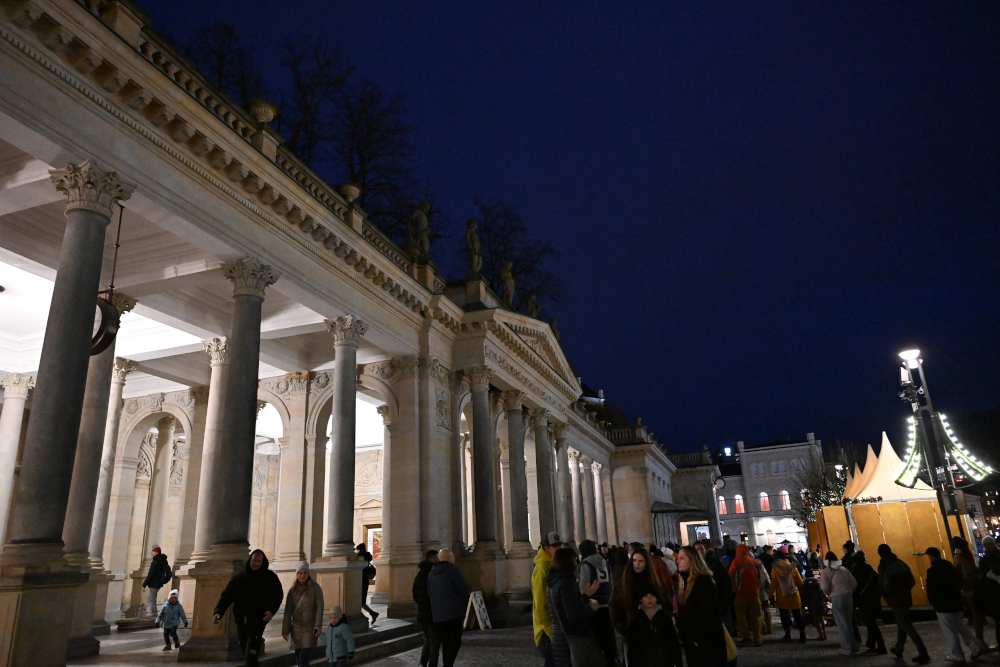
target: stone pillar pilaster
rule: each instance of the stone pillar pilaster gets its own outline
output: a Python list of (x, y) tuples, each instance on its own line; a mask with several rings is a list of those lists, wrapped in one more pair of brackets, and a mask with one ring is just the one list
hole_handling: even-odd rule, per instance
[(586, 539), (596, 540), (597, 534), (597, 525), (595, 511), (595, 487), (593, 471), (593, 460), (587, 457), (581, 456), (580, 460), (582, 471), (582, 485), (586, 535)]
[(389, 564), (392, 551), (392, 519), (390, 512), (386, 511), (386, 500), (388, 496), (388, 491), (392, 486), (392, 446), (390, 432), (388, 428), (391, 423), (391, 414), (388, 405), (377, 406), (377, 411), (382, 419), (384, 429), (383, 436), (382, 486), (383, 490), (382, 535), (382, 547), (380, 552), (373, 562), (379, 574), (376, 578), (375, 587), (372, 597), (372, 604), (389, 604), (392, 600), (392, 589), (393, 569)]
[(556, 499), (558, 523), (558, 530), (562, 538), (568, 543), (573, 544), (577, 543), (576, 533), (573, 518), (572, 477), (569, 469), (568, 442), (566, 435), (568, 430), (568, 424), (558, 423), (553, 423), (553, 430), (556, 452), (557, 465), (556, 478)]
[(596, 536), (596, 540), (599, 544), (608, 542), (608, 532), (606, 506), (606, 501), (604, 491), (604, 483), (603, 476), (604, 466), (596, 462), (593, 465), (595, 504), (597, 529)]
[(542, 538), (549, 532), (554, 531), (556, 527), (554, 508), (554, 498), (552, 464), (552, 452), (549, 444), (548, 423), (549, 413), (545, 408), (531, 411), (531, 423), (534, 433), (537, 475), (539, 525)]
[[(51, 172), (52, 183), (67, 196), (65, 228), (41, 354), (31, 417), (28, 426), (16, 498), (13, 504), (8, 541), (0, 558), (0, 610), (0, 636), (5, 637), (0, 663), (8, 666), (57, 667), (65, 664), (72, 622), (74, 589), (88, 577), (66, 563), (62, 540), (86, 385), (106, 231), (115, 204), (128, 198), (134, 190), (117, 176), (86, 162)], [(47, 632), (38, 632), (39, 619), (44, 619)]]
[(196, 534), (198, 502), (205, 437), (208, 417), (209, 385), (191, 388), (191, 396), (194, 402), (191, 428), (193, 433), (186, 434), (185, 442), (178, 450), (182, 474), (179, 502), (180, 514), (178, 521), (177, 552), (175, 556), (175, 570), (180, 571), (190, 560), (193, 554)]
[(31, 376), (14, 373), (0, 377), (0, 384), (4, 389), (4, 397), (3, 410), (0, 414), (0, 546), (6, 541), (5, 532), (11, 499), (19, 445), (22, 429), (24, 409), (30, 390), (34, 387), (35, 379)]
[(306, 500), (307, 460), (308, 454), (305, 433), (305, 424), (308, 413), (308, 402), (309, 370), (285, 375), (289, 385), (289, 427), (281, 449), (277, 506), (275, 561), (270, 568), (279, 574), (286, 589), (293, 583), (298, 562), (306, 559), (305, 531), (303, 505)]
[(483, 366), (477, 366), (468, 371), (472, 384), (473, 423), (472, 427), (473, 475), (475, 487), (474, 503), (476, 526), (476, 544), (495, 549), (496, 543), (494, 469), (494, 459), (492, 431), (490, 420), (489, 387), (493, 371)]
[(580, 469), (580, 464), (581, 454), (575, 450), (568, 453), (572, 487), (573, 514), (574, 532), (578, 543), (586, 539), (586, 526), (584, 510), (584, 502), (583, 481)]
[[(234, 304), (231, 334), (228, 339), (229, 357), (225, 389), (216, 397), (215, 368), (210, 388), (202, 476), (199, 488), (195, 552), (185, 574), (193, 580), (192, 637), (182, 647), (177, 660), (184, 662), (235, 660), (241, 656), (231, 609), (220, 624), (213, 624), (212, 611), (220, 593), (230, 578), (244, 568), (248, 553), (248, 537), (251, 506), (260, 340), (261, 311), (266, 288), (277, 281), (278, 275), (272, 268), (253, 259), (242, 259), (227, 268), (226, 275), (234, 284)], [(213, 423), (213, 400), (221, 400), (221, 419)]]
[(193, 559), (203, 558), (211, 547), (215, 524), (214, 516), (223, 509), (213, 506), (210, 500), (210, 490), (217, 477), (225, 474), (224, 470), (216, 468), (216, 461), (224, 467), (225, 453), (220, 451), (223, 446), (223, 411), (225, 395), (228, 385), (228, 368), (230, 361), (230, 346), (227, 338), (222, 337), (203, 342), (203, 346), (210, 359), (211, 372), (207, 400), (206, 422), (203, 443), (195, 528), (195, 537)]

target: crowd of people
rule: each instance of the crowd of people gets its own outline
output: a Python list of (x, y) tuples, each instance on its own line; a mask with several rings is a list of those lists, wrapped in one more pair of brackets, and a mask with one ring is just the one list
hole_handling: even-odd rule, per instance
[[(912, 591), (917, 582), (910, 567), (885, 544), (878, 546), (878, 569), (869, 564), (866, 554), (849, 541), (842, 546), (841, 553), (798, 550), (787, 544), (752, 548), (745, 544), (712, 547), (700, 542), (689, 546), (665, 545), (662, 549), (637, 543), (610, 546), (586, 540), (579, 545), (579, 553), (553, 532), (545, 536), (534, 560), (532, 579), (534, 640), (546, 667), (636, 667), (659, 666), (722, 667), (735, 661), (739, 646), (749, 650), (764, 645), (764, 637), (773, 633), (771, 608), (777, 608), (782, 642), (827, 641), (827, 625), (837, 626), (841, 655), (861, 654), (862, 639), (871, 655), (891, 653), (902, 660), (908, 638), (918, 652), (911, 660), (918, 665), (932, 660), (911, 619)], [(925, 549), (927, 594), (949, 651), (944, 660), (964, 663), (963, 641), (973, 660), (990, 648), (982, 636), (988, 619), (1000, 620), (1000, 551), (991, 537), (983, 539), (983, 554), (977, 560), (965, 539), (952, 538), (952, 562), (933, 547)], [(878, 621), (883, 618), (883, 598), (896, 625), (896, 643), (888, 649)], [(816, 629), (811, 638), (806, 627)]]

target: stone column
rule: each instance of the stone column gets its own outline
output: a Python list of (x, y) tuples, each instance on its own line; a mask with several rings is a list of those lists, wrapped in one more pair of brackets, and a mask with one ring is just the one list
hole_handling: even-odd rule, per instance
[(573, 519), (575, 535), (578, 543), (586, 539), (586, 527), (584, 509), (584, 504), (583, 483), (580, 468), (580, 464), (581, 454), (575, 450), (568, 453), (569, 461), (569, 465), (572, 483)]
[(177, 527), (177, 549), (174, 555), (175, 570), (180, 571), (190, 560), (194, 550), (198, 503), (198, 496), (208, 411), (209, 386), (198, 386), (191, 389), (190, 395), (193, 402), (193, 417), (191, 423), (191, 433), (187, 433), (183, 445), (178, 444), (178, 451), (181, 476), (181, 489), (179, 499), (179, 513)]
[(526, 395), (522, 391), (512, 390), (503, 393), (503, 400), (506, 410), (506, 417), (508, 432), (508, 444), (509, 454), (512, 542), (526, 544), (530, 550), (528, 519), (527, 486), (524, 452), (524, 443), (526, 426), (522, 408)]
[(30, 389), (34, 387), (35, 379), (31, 376), (14, 373), (0, 377), (0, 384), (4, 389), (4, 398), (3, 409), (0, 413), (0, 483), (0, 544), (5, 543), (5, 533), (12, 492), (25, 405)]
[(333, 399), (333, 420), (331, 432), (331, 446), (329, 482), (327, 496), (330, 507), (327, 530), (328, 539), (323, 556), (354, 556), (353, 526), (356, 453), (355, 449), (357, 374), (357, 350), (359, 341), (369, 326), (355, 316), (347, 316), (328, 321), (327, 326), (334, 338), (335, 356)]
[(568, 429), (568, 424), (556, 422), (553, 426), (557, 462), (556, 485), (557, 492), (556, 499), (558, 523), (558, 531), (565, 542), (572, 544), (577, 544), (576, 533), (573, 518), (572, 477), (569, 469), (568, 442), (566, 436)]
[(496, 544), (494, 473), (493, 469), (494, 460), (489, 400), (489, 387), (493, 371), (485, 367), (477, 366), (468, 371), (472, 382), (473, 427), (472, 438), (475, 522), (476, 528), (476, 545), (495, 550)]
[[(7, 542), (0, 557), (0, 604), (10, 611), (0, 621), (0, 633), (6, 640), (0, 663), (11, 666), (54, 667), (65, 665), (72, 621), (74, 589), (88, 577), (65, 562), (62, 539), (85, 392), (106, 230), (115, 204), (128, 198), (134, 189), (121, 181), (116, 173), (107, 173), (87, 162), (50, 172), (55, 188), (67, 195), (65, 228), (40, 359), (37, 381)], [(46, 632), (38, 631), (43, 618)]]
[(103, 556), (112, 488), (114, 463), (115, 462), (123, 402), (122, 396), (127, 375), (136, 369), (136, 365), (129, 360), (115, 357), (103, 437), (99, 477), (88, 551), (90, 555), (91, 564), (97, 569), (104, 569)]
[(204, 558), (211, 547), (214, 530), (214, 515), (222, 509), (213, 506), (209, 501), (210, 489), (218, 476), (225, 473), (221, 470), (216, 470), (215, 461), (219, 460), (224, 467), (224, 452), (221, 452), (223, 435), (223, 413), (224, 399), (228, 383), (228, 368), (230, 361), (230, 350), (228, 338), (221, 337), (203, 342), (204, 349), (209, 356), (211, 370), (202, 454), (195, 528), (195, 541), (192, 559)]
[(593, 471), (593, 461), (589, 457), (581, 456), (580, 461), (582, 469), (582, 482), (583, 498), (585, 521), (586, 539), (596, 540), (597, 535), (597, 525), (595, 513), (595, 485)]
[(596, 539), (599, 544), (608, 542), (608, 536), (603, 474), (604, 466), (595, 462), (593, 467), (596, 519), (597, 526)]
[(355, 316), (349, 315), (327, 321), (327, 328), (334, 338), (335, 360), (333, 379), (331, 446), (326, 496), (328, 505), (326, 535), (323, 556), (313, 569), (317, 581), (323, 590), (327, 607), (342, 606), (352, 631), (368, 629), (368, 619), (361, 614), (361, 569), (367, 564), (358, 560), (354, 550), (353, 531), (356, 452), (355, 447), (356, 423), (356, 396), (358, 383), (357, 354), (358, 343), (367, 330), (368, 325)]
[(547, 533), (555, 530), (554, 497), (553, 489), (552, 456), (548, 434), (548, 421), (549, 413), (545, 408), (531, 411), (531, 423), (534, 433), (537, 475), (539, 526), (542, 540)]
[(271, 566), (272, 570), (279, 573), (285, 588), (293, 584), (298, 561), (306, 560), (304, 515), (303, 508), (306, 498), (307, 464), (308, 449), (305, 434), (305, 423), (308, 416), (308, 402), (309, 370), (285, 375), (289, 388), (289, 428), (281, 448), (279, 474), (275, 547), (275, 561)]
[[(225, 274), (234, 284), (234, 304), (231, 334), (228, 339), (229, 358), (224, 390), (217, 393), (214, 366), (211, 380), (196, 525), (195, 552), (185, 574), (194, 580), (192, 595), (192, 637), (182, 647), (177, 660), (184, 662), (236, 660), (241, 656), (232, 612), (227, 613), (221, 624), (213, 624), (212, 610), (224, 586), (234, 574), (244, 569), (248, 551), (248, 536), (251, 505), (260, 346), (261, 310), (266, 288), (277, 281), (278, 275), (269, 266), (252, 259), (241, 259), (229, 267)], [(222, 403), (218, 420), (213, 413), (216, 399)], [(206, 347), (211, 353), (215, 340)]]

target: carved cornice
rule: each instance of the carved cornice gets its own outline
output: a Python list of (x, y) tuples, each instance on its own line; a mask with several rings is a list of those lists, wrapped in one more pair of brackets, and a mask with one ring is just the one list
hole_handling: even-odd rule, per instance
[(127, 296), (119, 292), (116, 292), (112, 294), (111, 302), (119, 312), (121, 314), (132, 311), (137, 304), (137, 300)]
[(484, 328), (503, 344), (513, 355), (536, 372), (555, 388), (570, 402), (576, 401), (579, 397), (576, 387), (570, 384), (566, 377), (555, 370), (547, 359), (531, 347), (504, 322), (491, 320), (483, 322), (474, 322), (462, 327), (466, 330), (477, 330)]
[(210, 366), (228, 365), (230, 359), (228, 339), (225, 337), (218, 337), (208, 341), (203, 341), (203, 345), (206, 352), (210, 357)]
[(35, 386), (35, 378), (31, 376), (14, 373), (0, 377), (0, 384), (4, 389), (4, 398), (27, 398), (30, 390)]
[(120, 357), (116, 357), (114, 361), (112, 376), (113, 382), (123, 383), (126, 381), (127, 375), (136, 370), (138, 366), (130, 360)]
[(551, 413), (546, 409), (541, 409), (530, 410), (530, 423), (533, 429), (547, 429), (548, 421)]
[(543, 388), (538, 385), (500, 352), (490, 345), (486, 345), (484, 349), (484, 358), (502, 371), (508, 374), (518, 383), (527, 389), (542, 401), (557, 409), (561, 409), (564, 405)]
[(246, 295), (253, 296), (263, 299), (265, 288), (275, 283), (279, 279), (279, 274), (273, 270), (271, 266), (264, 264), (253, 258), (245, 258), (239, 260), (226, 269), (225, 276), (234, 283), (233, 297), (237, 297)]
[(490, 381), (494, 374), (493, 370), (487, 367), (478, 365), (466, 370), (466, 374), (471, 380), (472, 390), (488, 390), (490, 385)]
[(508, 411), (521, 410), (524, 405), (528, 395), (524, 392), (519, 390), (510, 390), (508, 391), (504, 391), (501, 396), (506, 410)]
[(335, 346), (346, 345), (357, 347), (360, 340), (368, 330), (368, 324), (353, 315), (349, 315), (331, 320), (326, 320), (326, 325), (327, 329), (333, 336)]
[(67, 196), (66, 213), (76, 210), (84, 210), (96, 213), (110, 219), (112, 214), (112, 207), (118, 202), (128, 200), (134, 191), (134, 186), (123, 181), (116, 172), (105, 172), (89, 161), (85, 161), (79, 165), (67, 164), (65, 168), (50, 171), (50, 178), (56, 189)]

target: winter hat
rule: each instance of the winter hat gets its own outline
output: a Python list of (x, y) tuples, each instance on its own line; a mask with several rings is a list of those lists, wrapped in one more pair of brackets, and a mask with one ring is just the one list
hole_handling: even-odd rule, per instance
[(638, 587), (636, 593), (636, 599), (640, 600), (647, 595), (653, 595), (660, 602), (660, 596), (655, 587), (651, 584), (646, 584)]
[(878, 547), (877, 552), (880, 558), (885, 558), (887, 555), (892, 554), (892, 550), (890, 546), (886, 544), (882, 544)]
[(300, 561), (297, 566), (296, 573), (301, 570), (305, 570), (308, 574), (310, 572), (310, 568), (307, 561)]
[(179, 597), (179, 593), (178, 589), (172, 589), (167, 596), (169, 600), (170, 597)]
[(982, 543), (984, 546), (987, 545), (996, 545), (996, 541), (994, 537), (989, 535), (988, 535), (982, 539)]
[(853, 541), (849, 540), (843, 544), (843, 549), (844, 549), (849, 552), (853, 552), (855, 548), (855, 545)]
[(788, 548), (784, 545), (780, 545), (782, 546), (778, 547), (778, 551), (783, 554), (787, 554), (788, 552)]

